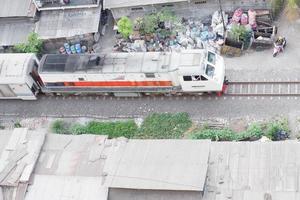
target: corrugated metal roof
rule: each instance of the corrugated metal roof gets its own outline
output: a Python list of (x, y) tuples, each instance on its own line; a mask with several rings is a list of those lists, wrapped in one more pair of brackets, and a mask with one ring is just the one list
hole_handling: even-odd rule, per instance
[(108, 188), (102, 185), (102, 171), (106, 157), (104, 152), (107, 136), (97, 135), (69, 135), (47, 134), (37, 165), (35, 169), (33, 183), (29, 188), (25, 200), (64, 200), (68, 199), (77, 200), (107, 200), (107, 196)]
[(146, 0), (148, 1), (142, 0), (104, 0), (103, 5), (104, 8), (107, 9), (115, 8), (130, 7), (146, 5), (150, 5), (161, 4), (167, 3), (184, 2), (189, 2), (186, 0)]
[[(189, 197), (195, 199), (193, 195), (188, 195), (194, 192), (205, 191), (202, 200), (224, 200), (228, 199), (235, 200), (300, 200), (300, 186), (299, 182), (300, 174), (300, 143), (296, 141), (272, 142), (215, 142), (196, 140), (134, 140), (118, 139), (108, 140), (106, 136), (84, 135), (79, 136), (47, 134), (35, 169), (33, 185), (29, 189), (26, 200), (47, 199), (65, 200), (67, 198), (78, 200), (106, 199), (108, 187), (117, 192), (114, 199), (122, 199), (124, 193), (127, 200), (131, 197), (137, 199), (169, 199), (172, 195)], [(1, 191), (6, 195), (17, 189), (20, 196), (20, 190), (25, 193), (27, 185), (23, 182), (13, 186), (21, 180), (27, 180), (31, 173), (32, 165), (36, 160), (44, 136), (40, 133), (31, 132), (24, 129), (16, 129), (12, 135), (0, 132), (0, 166), (1, 188), (10, 187), (15, 189)], [(12, 162), (18, 166), (10, 172), (6, 169), (12, 165), (7, 162)], [(21, 150), (26, 148), (26, 152)]]
[(34, 31), (35, 26), (33, 22), (25, 19), (17, 19), (13, 20), (9, 19), (0, 19), (0, 46), (12, 46), (17, 44), (26, 42), (28, 37), (29, 33)]
[[(300, 146), (299, 142), (291, 141), (287, 141), (283, 142), (224, 142), (212, 143), (210, 152), (208, 177), (206, 187), (206, 192), (204, 200), (218, 200), (222, 199), (243, 200), (270, 200), (268, 199), (277, 200), (287, 199), (292, 200), (299, 200), (299, 192), (300, 186), (299, 182), (300, 156)], [(270, 198), (264, 196), (270, 196)]]
[(33, 17), (35, 14), (35, 7), (31, 0), (1, 0), (0, 15), (0, 17)]
[(107, 137), (107, 136), (84, 135), (74, 136), (70, 135), (66, 135), (48, 134), (46, 137), (46, 141), (43, 147), (43, 151), (41, 154), (38, 165), (36, 167), (35, 173), (38, 174), (59, 175), (72, 176), (102, 176), (102, 167), (104, 162), (101, 158), (104, 147), (104, 143)]
[(104, 187), (101, 187), (101, 177), (94, 177), (72, 176), (62, 176), (40, 175), (34, 175), (34, 184), (28, 187), (28, 191), (26, 195), (25, 200), (107, 200), (108, 189)]
[[(3, 150), (1, 154), (0, 161), (0, 186), (3, 190), (3, 199), (18, 200), (24, 198), (27, 186), (29, 184), (29, 180), (33, 171), (42, 147), (44, 142), (45, 135), (43, 133), (32, 131), (30, 131), (26, 128), (16, 128), (12, 133)], [(0, 199), (2, 198), (0, 195)]]
[(0, 130), (0, 156), (3, 150), (4, 150), (6, 145), (8, 142), (11, 135), (10, 133), (13, 131), (7, 130)]
[(70, 2), (66, 4), (61, 1), (57, 0), (35, 0), (38, 6), (39, 6), (39, 10), (48, 10), (63, 9), (67, 9), (82, 8), (86, 8), (95, 7), (99, 5), (99, 0), (74, 0), (68, 1)]
[(71, 9), (65, 10), (43, 11), (41, 13), (40, 19), (37, 24), (35, 33), (36, 31), (42, 39), (47, 39), (58, 38), (71, 37), (84, 34), (98, 32), (98, 28), (100, 19), (100, 13), (101, 7), (95, 8)]
[(206, 177), (208, 162), (210, 141), (206, 140), (199, 141), (195, 140), (129, 140), (129, 142), (118, 148), (113, 155), (111, 154), (105, 164), (104, 171), (107, 175), (105, 184), (110, 188), (145, 189), (154, 190), (203, 191)]

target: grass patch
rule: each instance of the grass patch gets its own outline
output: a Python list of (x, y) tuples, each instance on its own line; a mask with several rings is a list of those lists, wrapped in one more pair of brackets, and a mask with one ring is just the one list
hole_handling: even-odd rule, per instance
[(179, 139), (183, 137), (185, 131), (186, 131), (191, 127), (192, 123), (192, 122), (187, 113), (179, 113), (175, 114), (167, 113), (159, 114), (156, 113), (149, 115), (143, 122), (138, 133), (139, 134), (136, 134), (135, 138), (140, 139)]
[(282, 119), (284, 120), (278, 120), (271, 122), (267, 124), (266, 123), (265, 132), (265, 136), (266, 136), (270, 139), (275, 141), (283, 139), (281, 136), (280, 132), (282, 132), (289, 133), (290, 131), (288, 125), (288, 120), (286, 119)]
[(51, 128), (52, 132), (60, 134), (72, 134), (76, 135), (83, 134), (107, 135), (108, 135), (109, 138), (124, 137), (131, 138), (135, 135), (138, 130), (137, 126), (133, 120), (122, 121), (112, 122), (107, 122), (91, 121), (84, 125), (77, 123), (71, 124), (66, 122), (62, 120), (55, 120), (51, 126)]
[(92, 121), (87, 124), (85, 128), (86, 128), (86, 133), (100, 135), (108, 135), (109, 138), (124, 137), (128, 138), (132, 138), (136, 133), (138, 129), (138, 128), (136, 124), (133, 120), (128, 120), (128, 121), (108, 122), (102, 122)]
[(205, 128), (201, 130), (193, 133), (190, 135), (190, 139), (210, 139), (214, 141), (230, 141), (235, 140), (235, 134), (232, 130), (225, 128), (227, 129), (213, 129)]
[[(133, 120), (110, 122), (91, 121), (86, 124), (72, 123), (68, 123), (62, 120), (57, 120), (52, 123), (51, 128), (52, 132), (60, 134), (72, 134), (76, 135), (83, 134), (108, 135), (109, 138), (113, 138), (122, 137), (140, 139), (180, 139), (184, 138), (184, 134), (192, 127), (192, 121), (187, 113), (175, 113), (177, 114), (165, 113), (161, 114), (155, 113), (148, 116), (143, 122), (140, 129)], [(248, 141), (257, 140), (263, 136), (265, 136), (272, 140), (281, 140), (286, 139), (287, 133), (290, 132), (287, 119), (269, 121), (268, 123), (252, 123), (244, 132), (237, 133), (228, 128), (222, 129), (212, 129), (207, 126), (204, 126), (191, 132), (187, 137), (191, 139), (210, 139), (214, 141)]]
[(108, 135), (109, 138), (114, 138), (121, 137), (141, 139), (178, 139), (183, 138), (185, 132), (191, 127), (192, 123), (190, 118), (187, 113), (181, 113), (173, 114), (167, 113), (159, 114), (155, 113), (148, 116), (143, 122), (140, 129), (133, 120), (122, 121), (112, 122), (107, 122), (91, 121), (84, 125), (77, 123), (67, 123), (62, 120), (58, 120), (54, 121), (51, 127), (52, 132), (62, 134), (76, 134), (74, 135), (83, 134)]
[(239, 133), (237, 133), (228, 128), (222, 129), (211, 129), (206, 127), (202, 127), (201, 129), (191, 133), (189, 138), (194, 139), (210, 139), (214, 141), (251, 141), (260, 139), (263, 136), (265, 136), (272, 140), (281, 140), (286, 139), (287, 133), (291, 132), (290, 131), (288, 127), (288, 123), (287, 119), (281, 119), (283, 120), (270, 121), (272, 122), (264, 123), (254, 123), (249, 126), (247, 130)]
[(51, 127), (50, 127), (52, 132), (59, 134), (70, 134), (69, 129), (69, 124), (64, 121), (60, 119), (59, 120), (55, 120), (51, 125)]

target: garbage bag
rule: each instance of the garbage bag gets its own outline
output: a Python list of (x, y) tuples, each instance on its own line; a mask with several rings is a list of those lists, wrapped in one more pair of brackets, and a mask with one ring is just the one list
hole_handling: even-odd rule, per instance
[(241, 17), (241, 24), (243, 25), (247, 25), (248, 23), (248, 15), (245, 13), (243, 13)]
[(238, 8), (237, 11), (236, 9), (231, 20), (231, 24), (232, 23), (238, 24), (240, 22), (242, 14), (243, 14), (243, 12), (242, 8)]
[(256, 29), (257, 25), (256, 20), (256, 11), (252, 9), (249, 9), (248, 11), (248, 15), (249, 19), (248, 18), (249, 21), (249, 25), (253, 28), (251, 29)]
[(274, 136), (274, 140), (277, 141), (284, 140), (288, 138), (288, 133), (283, 130), (280, 130), (276, 132)]

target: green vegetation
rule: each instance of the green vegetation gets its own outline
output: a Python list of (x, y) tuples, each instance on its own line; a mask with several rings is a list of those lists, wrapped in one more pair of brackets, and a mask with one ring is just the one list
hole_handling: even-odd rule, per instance
[(205, 128), (201, 130), (193, 133), (190, 136), (191, 139), (210, 139), (214, 141), (231, 141), (235, 140), (235, 134), (232, 130), (225, 128), (227, 129), (213, 129)]
[(38, 54), (40, 53), (42, 49), (43, 43), (41, 39), (39, 39), (38, 34), (34, 33), (30, 33), (28, 37), (28, 41), (26, 43), (16, 44), (14, 48), (15, 52), (20, 53), (34, 53)]
[(285, 11), (285, 16), (286, 16), (288, 20), (293, 21), (298, 20), (300, 16), (299, 11), (299, 6), (300, 0), (288, 0), (286, 4)]
[[(154, 113), (145, 118), (140, 128), (136, 124), (133, 120), (109, 122), (91, 121), (85, 124), (73, 123), (68, 123), (62, 120), (57, 120), (52, 123), (51, 128), (52, 132), (60, 134), (72, 134), (76, 135), (83, 134), (108, 135), (109, 138), (113, 138), (122, 137), (140, 139), (182, 139), (187, 132), (192, 126), (192, 122), (187, 113), (178, 113), (174, 114), (168, 113)], [(189, 139), (210, 139), (214, 141), (242, 141), (246, 140), (248, 141), (257, 140), (264, 136), (265, 136), (272, 140), (286, 139), (282, 135), (278, 135), (279, 132), (289, 133), (288, 123), (287, 119), (269, 121), (268, 123), (252, 123), (245, 131), (237, 133), (228, 128), (220, 129), (212, 129), (205, 125), (202, 127), (193, 131), (189, 135)]]
[(147, 34), (151, 34), (155, 33), (155, 32), (158, 27), (158, 19), (156, 14), (150, 14), (148, 15), (147, 15), (143, 18), (140, 30), (142, 32), (140, 33)]
[(55, 120), (51, 126), (51, 128), (52, 132), (60, 134), (72, 134), (76, 135), (83, 134), (108, 135), (109, 138), (122, 137), (132, 138), (138, 129), (137, 126), (133, 120), (123, 121), (111, 122), (107, 122), (91, 121), (84, 125), (78, 123), (72, 124), (66, 122), (62, 120)]
[(238, 42), (242, 42), (244, 45), (244, 47), (242, 48), (247, 49), (249, 47), (251, 38), (252, 36), (252, 31), (245, 28), (245, 26), (237, 25), (232, 25), (232, 28), (231, 28), (228, 36), (232, 39)]
[(127, 120), (129, 121), (108, 122), (101, 122), (93, 121), (89, 122), (86, 126), (86, 133), (104, 135), (108, 135), (109, 138), (124, 137), (128, 138), (132, 138), (136, 133), (138, 129), (138, 128), (134, 121), (132, 120)]
[(283, 131), (288, 133), (290, 131), (288, 125), (288, 120), (286, 119), (282, 119), (284, 120), (278, 120), (268, 123), (265, 128), (266, 129), (265, 136), (267, 136), (269, 139), (273, 140), (277, 140), (276, 135), (279, 131)]
[(164, 114), (153, 114), (147, 117), (139, 129), (136, 124), (133, 120), (111, 122), (107, 122), (91, 121), (84, 125), (77, 123), (71, 124), (66, 122), (62, 120), (57, 120), (52, 123), (51, 128), (52, 132), (62, 134), (87, 134), (108, 135), (109, 138), (124, 137), (129, 138), (152, 139), (178, 139), (183, 137), (183, 133), (191, 127), (192, 123), (187, 113), (183, 113), (171, 114), (166, 113)]
[(51, 125), (51, 131), (58, 134), (70, 134), (69, 130), (69, 126), (65, 121), (61, 120), (55, 120)]
[(19, 122), (18, 121), (14, 123), (14, 128), (21, 128), (23, 126), (19, 123), (21, 122)]
[(244, 131), (240, 133), (236, 133), (230, 129), (227, 128), (223, 129), (212, 129), (205, 127), (199, 130), (193, 132), (190, 136), (191, 139), (210, 139), (214, 141), (235, 141), (252, 140), (256, 140), (262, 137), (263, 136), (265, 136), (272, 140), (276, 140), (276, 135), (279, 131), (283, 131), (289, 134), (289, 130), (288, 125), (286, 118), (282, 120), (278, 120), (263, 124), (255, 123), (251, 124), (246, 131)]
[(145, 15), (143, 18), (138, 18), (135, 22), (135, 26), (139, 27), (139, 31), (143, 34), (152, 34), (156, 33), (163, 37), (168, 37), (176, 31), (180, 30), (182, 27), (182, 25), (179, 18), (176, 16), (174, 12), (169, 9), (162, 9), (161, 11)]
[(300, 5), (300, 0), (288, 0), (287, 3), (287, 7), (292, 8), (298, 8), (299, 3)]
[(118, 30), (121, 34), (123, 37), (124, 38), (128, 38), (131, 33), (132, 35), (133, 29), (133, 24), (131, 20), (127, 17), (123, 17), (117, 22)]
[(158, 114), (155, 113), (150, 115), (144, 120), (138, 133), (135, 137), (135, 138), (142, 139), (179, 139), (183, 137), (184, 132), (185, 132), (191, 127), (192, 123), (192, 122), (187, 113), (183, 113), (171, 114), (170, 113)]
[(74, 123), (76, 124), (72, 124), (69, 129), (70, 133), (74, 134), (75, 135), (86, 134), (88, 133), (87, 130), (86, 126), (78, 123)]

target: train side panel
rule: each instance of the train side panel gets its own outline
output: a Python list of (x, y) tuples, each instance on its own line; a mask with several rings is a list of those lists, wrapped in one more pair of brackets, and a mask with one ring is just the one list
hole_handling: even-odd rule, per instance
[(170, 73), (129, 73), (125, 74), (120, 73), (116, 74), (85, 74), (76, 73), (72, 74), (40, 74), (45, 86), (43, 89), (44, 92), (70, 93), (85, 92), (152, 92), (171, 91), (178, 86), (177, 80), (172, 77)]
[[(31, 76), (31, 72), (33, 68), (33, 63), (38, 62), (36, 56), (33, 54), (0, 54), (0, 60), (2, 64), (2, 68), (0, 76), (0, 99), (14, 99), (31, 100), (35, 100), (39, 89), (36, 85), (35, 80)], [(35, 64), (38, 65), (38, 63)]]

